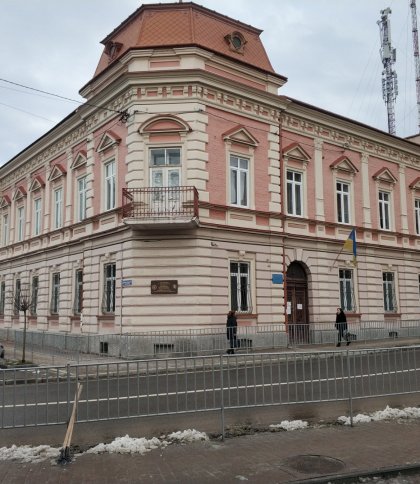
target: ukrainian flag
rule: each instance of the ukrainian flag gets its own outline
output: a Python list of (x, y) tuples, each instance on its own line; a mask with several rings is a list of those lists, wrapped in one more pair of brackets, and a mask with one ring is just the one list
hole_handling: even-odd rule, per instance
[(353, 264), (356, 265), (357, 263), (357, 256), (356, 235), (356, 231), (354, 227), (348, 237), (344, 243), (343, 249), (348, 250), (348, 251), (353, 253)]

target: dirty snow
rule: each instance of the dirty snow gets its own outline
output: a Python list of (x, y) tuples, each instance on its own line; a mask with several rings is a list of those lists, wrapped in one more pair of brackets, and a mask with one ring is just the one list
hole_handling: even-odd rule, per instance
[(191, 443), (191, 442), (208, 440), (207, 434), (198, 431), (194, 429), (190, 429), (182, 431), (174, 432), (165, 436), (165, 434), (159, 438), (153, 437), (152, 439), (140, 438), (133, 438), (128, 436), (115, 438), (110, 444), (105, 444), (101, 443), (85, 452), (97, 454), (104, 453), (135, 454), (141, 454), (141, 455), (154, 449), (164, 448), (174, 442), (181, 443)]
[[(415, 419), (420, 418), (420, 408), (414, 407), (407, 407), (403, 409), (392, 408), (388, 406), (383, 410), (378, 411), (368, 414), (358, 414), (353, 417), (353, 423), (367, 423), (373, 421), (387, 420), (394, 419)], [(351, 425), (350, 417), (340, 416), (337, 420), (339, 424), (346, 425)]]
[(308, 427), (308, 422), (300, 420), (296, 420), (290, 421), (286, 420), (284, 421), (283, 421), (279, 424), (273, 424), (268, 427), (272, 430), (277, 430), (275, 429), (282, 430), (291, 431), (296, 430), (303, 429)]
[(42, 445), (34, 447), (28, 445), (20, 446), (13, 445), (10, 447), (0, 447), (0, 461), (12, 460), (26, 463), (30, 462), (35, 463), (44, 461), (50, 459), (57, 459), (60, 454), (60, 449), (51, 447), (47, 445)]

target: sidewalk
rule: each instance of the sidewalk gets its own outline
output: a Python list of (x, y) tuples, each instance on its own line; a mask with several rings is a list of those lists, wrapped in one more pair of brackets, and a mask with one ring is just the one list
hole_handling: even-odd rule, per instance
[[(357, 476), (378, 475), (385, 471), (394, 476), (401, 467), (418, 474), (403, 482), (420, 482), (420, 451), (419, 444), (420, 420), (400, 421), (385, 421), (362, 424), (352, 428), (333, 425), (286, 432), (266, 432), (226, 439), (224, 443), (218, 440), (182, 445), (176, 444), (141, 455), (104, 454), (100, 455), (84, 454), (74, 459), (72, 463), (65, 466), (52, 466), (49, 461), (38, 464), (24, 464), (0, 461), (0, 484), (39, 483), (160, 483), (236, 483), (241, 481), (254, 483), (343, 482), (360, 482)], [(418, 471), (412, 469), (418, 465)]]

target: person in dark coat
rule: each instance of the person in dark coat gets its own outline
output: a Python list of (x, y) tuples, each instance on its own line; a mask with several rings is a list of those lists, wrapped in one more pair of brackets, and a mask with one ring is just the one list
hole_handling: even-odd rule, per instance
[[(345, 336), (347, 334), (348, 328), (346, 316), (342, 308), (337, 308), (336, 315), (336, 319), (335, 326), (338, 332), (338, 342), (336, 346), (339, 347), (341, 346), (341, 341), (342, 339), (346, 339)], [(351, 340), (347, 340), (347, 345), (349, 345)]]
[(228, 312), (226, 325), (227, 331), (227, 338), (229, 341), (230, 345), (230, 349), (226, 350), (228, 354), (234, 354), (234, 350), (237, 346), (237, 321), (235, 313), (236, 312), (232, 310)]

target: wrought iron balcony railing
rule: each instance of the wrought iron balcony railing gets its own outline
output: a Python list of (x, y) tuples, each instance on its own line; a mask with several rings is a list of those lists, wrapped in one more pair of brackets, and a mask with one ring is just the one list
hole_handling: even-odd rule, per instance
[(189, 186), (187, 187), (169, 187), (123, 188), (122, 192), (123, 216), (125, 223), (134, 225), (180, 223), (192, 224), (191, 222), (197, 223), (198, 219), (198, 190), (194, 187)]

